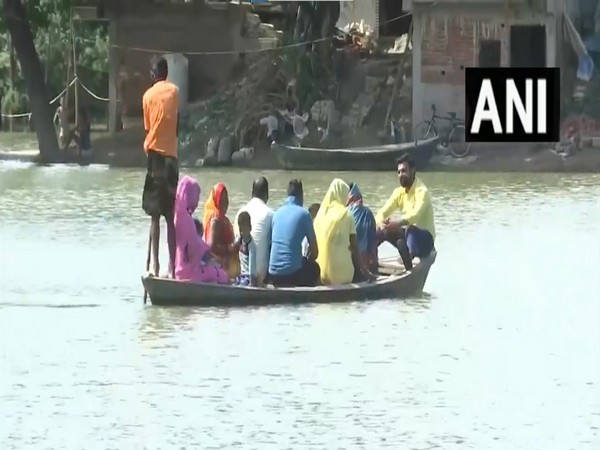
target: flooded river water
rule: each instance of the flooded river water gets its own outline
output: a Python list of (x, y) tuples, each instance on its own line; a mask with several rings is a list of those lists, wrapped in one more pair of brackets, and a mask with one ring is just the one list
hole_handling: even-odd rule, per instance
[[(139, 207), (144, 170), (111, 170), (101, 167), (35, 167), (18, 163), (0, 164), (0, 449), (217, 449), (502, 449), (591, 449), (600, 447), (600, 175), (422, 174), (434, 197), (438, 232), (438, 259), (431, 272), (423, 298), (358, 304), (223, 310), (143, 307), (140, 276), (144, 268), (148, 221)], [(211, 184), (222, 179), (229, 187), (233, 211), (246, 201), (255, 172), (229, 171), (194, 171), (206, 195)], [(351, 174), (361, 185), (366, 201), (376, 209), (398, 183), (392, 172)], [(302, 173), (308, 203), (320, 201), (333, 174)], [(280, 205), (291, 172), (265, 172), (271, 184), (271, 205)]]

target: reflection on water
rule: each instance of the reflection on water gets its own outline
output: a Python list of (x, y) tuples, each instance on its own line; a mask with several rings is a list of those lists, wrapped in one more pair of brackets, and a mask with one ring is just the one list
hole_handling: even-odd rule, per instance
[[(91, 441), (99, 448), (353, 448), (592, 449), (600, 444), (600, 359), (597, 346), (600, 330), (600, 177), (584, 175), (423, 174), (435, 200), (439, 252), (423, 297), (401, 301), (234, 309), (166, 308), (143, 307), (140, 275), (144, 265), (148, 221), (139, 208), (143, 170), (107, 170), (103, 167), (44, 167), (0, 162), (0, 404), (0, 449), (79, 449)], [(307, 204), (321, 200), (333, 174), (267, 172), (274, 206), (282, 202), (289, 177), (303, 178)], [(247, 199), (255, 172), (237, 171), (193, 171), (206, 194), (213, 183), (223, 179), (229, 187), (233, 214)], [(396, 184), (394, 174), (353, 173), (339, 175), (360, 182), (367, 203), (379, 207)]]

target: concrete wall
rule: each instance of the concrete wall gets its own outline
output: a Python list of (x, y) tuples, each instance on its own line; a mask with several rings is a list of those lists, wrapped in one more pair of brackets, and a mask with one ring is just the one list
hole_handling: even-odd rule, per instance
[[(174, 5), (149, 5), (140, 11), (128, 11), (116, 18), (116, 44), (121, 47), (118, 52), (119, 70), (119, 91), (124, 114), (130, 116), (141, 116), (141, 98), (146, 89), (150, 86), (149, 63), (153, 55), (165, 52), (185, 53), (189, 63), (189, 100), (193, 101), (201, 98), (217, 86), (221, 85), (229, 79), (233, 65), (239, 57), (238, 53), (226, 55), (193, 55), (192, 52), (241, 52), (259, 47), (258, 39), (248, 39), (242, 36), (242, 26), (244, 15), (242, 9), (233, 5), (220, 9), (213, 9), (207, 6), (201, 7), (191, 4), (178, 4)], [(161, 51), (140, 51), (135, 48)]]
[(478, 66), (479, 42), (483, 39), (499, 40), (501, 44), (501, 66), (508, 66), (510, 61), (510, 25), (546, 25), (546, 58), (548, 67), (557, 65), (557, 22), (556, 15), (529, 11), (523, 7), (519, 8), (518, 13), (509, 14), (503, 6), (490, 4), (454, 4), (412, 5), (413, 17), (413, 125), (431, 117), (431, 103), (435, 104), (438, 111), (442, 116), (453, 110), (463, 119), (465, 114), (464, 68)]

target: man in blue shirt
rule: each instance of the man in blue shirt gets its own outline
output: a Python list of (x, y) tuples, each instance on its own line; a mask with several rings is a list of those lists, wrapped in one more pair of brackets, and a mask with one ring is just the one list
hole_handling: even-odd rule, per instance
[[(286, 287), (299, 286), (309, 287), (316, 286), (320, 278), (320, 269), (316, 261), (318, 250), (312, 219), (309, 212), (303, 206), (303, 187), (301, 181), (294, 179), (289, 182), (287, 193), (288, 197), (284, 203), (273, 215), (271, 235), (271, 246), (269, 268), (269, 282), (276, 286)], [(305, 237), (308, 241), (310, 250), (308, 257), (303, 257), (302, 244)]]

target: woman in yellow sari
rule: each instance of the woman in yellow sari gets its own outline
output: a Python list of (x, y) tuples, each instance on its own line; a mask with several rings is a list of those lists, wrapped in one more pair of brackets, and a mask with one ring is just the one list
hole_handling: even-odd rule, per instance
[(347, 209), (346, 205), (350, 189), (347, 183), (340, 179), (336, 178), (332, 182), (322, 202), (318, 213), (314, 221), (314, 227), (319, 251), (317, 261), (321, 270), (321, 280), (324, 285), (335, 285), (351, 283), (354, 276), (353, 256), (366, 279), (371, 280), (375, 278), (366, 265), (359, 249), (356, 236), (356, 228), (353, 216)]

